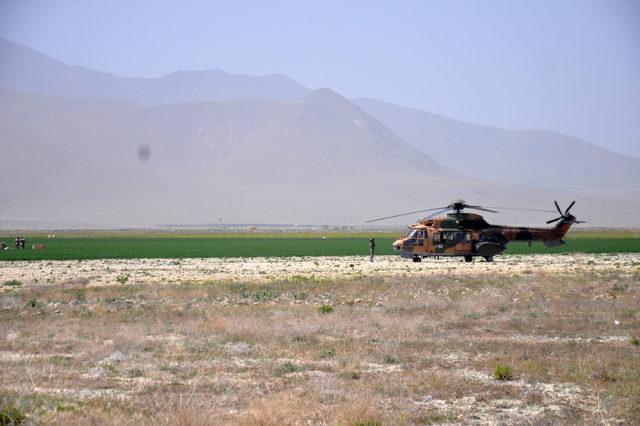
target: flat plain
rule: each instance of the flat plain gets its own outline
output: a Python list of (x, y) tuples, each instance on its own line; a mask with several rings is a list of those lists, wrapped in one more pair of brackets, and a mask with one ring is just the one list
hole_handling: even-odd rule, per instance
[[(59, 232), (54, 239), (48, 239), (46, 234), (38, 233), (26, 234), (28, 250), (13, 250), (14, 235), (0, 236), (0, 241), (4, 241), (13, 249), (0, 252), (0, 262), (4, 260), (51, 260), (171, 258), (258, 257), (326, 256), (354, 256), (368, 254), (368, 238), (376, 237), (377, 244), (376, 251), (383, 256), (393, 254), (392, 242), (403, 235), (403, 231), (389, 232), (372, 231), (368, 233), (290, 232), (185, 233), (145, 231), (141, 232), (124, 231), (80, 232)], [(524, 243), (511, 243), (505, 253), (512, 254), (606, 253), (640, 253), (640, 231), (580, 231), (568, 233), (566, 246), (549, 249), (537, 241), (530, 246)], [(41, 251), (30, 250), (32, 244), (44, 244), (46, 248)]]
[(27, 423), (66, 424), (388, 424), (495, 423), (519, 424), (580, 423), (597, 424), (640, 423), (640, 253), (567, 253), (499, 256), (493, 263), (478, 261), (468, 264), (457, 259), (426, 260), (418, 264), (392, 256), (380, 256), (372, 263), (364, 256), (339, 256), (121, 259), (0, 261), (0, 399), (3, 412), (25, 419)]

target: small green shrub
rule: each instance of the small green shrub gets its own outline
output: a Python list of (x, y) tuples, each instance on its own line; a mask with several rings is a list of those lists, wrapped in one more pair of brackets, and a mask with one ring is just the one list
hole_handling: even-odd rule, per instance
[(392, 355), (388, 354), (385, 354), (383, 360), (385, 364), (393, 364), (397, 363), (397, 359)]
[(597, 369), (593, 377), (603, 382), (607, 382), (612, 383), (618, 381), (618, 376), (617, 378), (616, 371), (610, 366), (602, 366)]
[(6, 403), (0, 403), (0, 426), (8, 426), (19, 425), (23, 423), (25, 419), (25, 415), (19, 408), (12, 404)]
[(242, 298), (246, 299), (250, 297), (250, 293), (246, 285), (238, 283), (234, 283), (231, 288), (235, 292), (239, 294)]
[(620, 283), (616, 282), (612, 287), (611, 291), (618, 293), (622, 293), (627, 291), (629, 287), (629, 285), (625, 283)]
[(356, 380), (360, 379), (361, 375), (360, 372), (356, 371), (352, 371), (350, 374), (350, 376), (352, 380)]
[(306, 276), (302, 275), (292, 275), (294, 276), (290, 276), (287, 280), (288, 281), (296, 283), (300, 283), (308, 281), (311, 281), (312, 279)]
[(135, 378), (144, 376), (144, 371), (138, 368), (132, 368), (134, 369), (130, 369), (128, 372), (129, 377)]
[(73, 412), (77, 411), (77, 407), (73, 405), (60, 403), (56, 405), (56, 411), (59, 412)]
[(269, 301), (274, 299), (278, 297), (278, 293), (274, 292), (271, 288), (268, 287), (264, 289), (254, 293), (253, 298), (257, 301)]
[(513, 374), (510, 366), (504, 365), (497, 365), (495, 368), (494, 373), (494, 377), (496, 380), (505, 381), (513, 380)]
[(302, 369), (298, 366), (288, 361), (287, 361), (278, 369), (278, 373), (283, 374), (287, 374), (297, 372), (301, 370)]
[(307, 299), (308, 295), (308, 292), (304, 291), (299, 291), (301, 292), (294, 292), (293, 295), (294, 300), (298, 300), (299, 301)]
[(73, 295), (76, 301), (80, 302), (84, 302), (86, 301), (86, 297), (85, 290), (83, 289), (78, 289), (73, 292)]
[(14, 279), (6, 281), (4, 283), (5, 286), (21, 286), (22, 284), (22, 282), (18, 280)]
[(630, 337), (630, 344), (636, 346), (640, 346), (640, 338), (637, 337), (637, 336), (634, 336)]
[(26, 304), (27, 307), (34, 308), (38, 306), (39, 305), (38, 301), (36, 297), (32, 297)]
[(324, 304), (320, 306), (319, 305), (318, 311), (323, 314), (327, 314), (332, 312), (334, 311), (333, 307), (329, 305)]
[(116, 277), (116, 281), (121, 284), (124, 284), (128, 282), (129, 278), (129, 276), (127, 275), (120, 275)]
[(336, 349), (335, 348), (331, 348), (331, 349), (321, 351), (320, 354), (320, 358), (326, 359), (327, 358), (331, 358), (335, 357), (336, 353)]

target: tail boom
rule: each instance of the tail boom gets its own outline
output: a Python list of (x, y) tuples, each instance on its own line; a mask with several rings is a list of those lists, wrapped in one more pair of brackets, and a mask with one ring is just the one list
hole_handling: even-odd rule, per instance
[(576, 221), (575, 217), (570, 216), (558, 222), (558, 224), (551, 228), (516, 227), (503, 227), (502, 234), (508, 242), (515, 241), (523, 242), (542, 241), (547, 247), (556, 247), (564, 244), (563, 238), (570, 228)]

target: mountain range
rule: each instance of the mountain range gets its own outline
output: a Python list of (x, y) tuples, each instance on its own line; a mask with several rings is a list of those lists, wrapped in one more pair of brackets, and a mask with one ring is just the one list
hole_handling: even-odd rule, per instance
[[(0, 145), (4, 160), (0, 169), (0, 220), (8, 226), (48, 227), (57, 226), (100, 227), (147, 226), (159, 223), (209, 223), (219, 221), (253, 223), (336, 223), (357, 224), (376, 216), (440, 205), (460, 196), (475, 203), (540, 208), (550, 208), (553, 199), (579, 198), (576, 212), (585, 212), (593, 225), (638, 225), (635, 212), (640, 206), (640, 159), (617, 154), (569, 136), (534, 130), (510, 131), (466, 123), (364, 97), (350, 100), (329, 89), (311, 90), (282, 75), (258, 76), (232, 75), (220, 70), (179, 72), (152, 79), (122, 77), (65, 64), (26, 47), (0, 39)], [(499, 221), (538, 222), (545, 218), (535, 213), (504, 214)], [(391, 223), (403, 223), (414, 218), (403, 218)]]

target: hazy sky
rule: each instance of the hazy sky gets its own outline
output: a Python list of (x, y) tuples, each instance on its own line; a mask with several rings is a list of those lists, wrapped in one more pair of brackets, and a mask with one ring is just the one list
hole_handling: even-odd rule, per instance
[(65, 62), (127, 76), (154, 76), (177, 70), (219, 68), (235, 73), (259, 74), (283, 73), (311, 88), (328, 86), (347, 96), (374, 97), (407, 106), (412, 106), (462, 120), (508, 128), (533, 128), (555, 130), (571, 134), (624, 153), (640, 155), (640, 0), (516, 1), (278, 1), (186, 1), (0, 0), (0, 36), (29, 46)]

